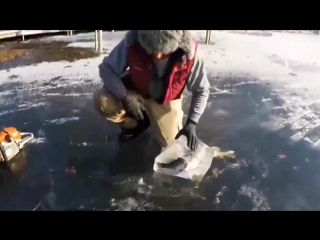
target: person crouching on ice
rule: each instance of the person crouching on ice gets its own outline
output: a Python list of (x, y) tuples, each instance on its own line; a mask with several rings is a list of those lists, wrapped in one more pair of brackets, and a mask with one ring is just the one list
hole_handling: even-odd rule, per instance
[[(189, 30), (130, 30), (120, 42), (103, 61), (99, 66), (99, 70), (104, 86), (95, 93), (94, 98), (95, 107), (102, 117), (111, 122), (118, 123), (122, 131), (118, 138), (121, 143), (133, 139), (143, 132), (150, 126), (155, 139), (161, 147), (165, 147), (184, 134), (188, 141), (188, 147), (195, 151), (198, 145), (198, 140), (196, 132), (196, 126), (207, 104), (210, 86), (203, 61), (198, 54), (198, 44), (193, 38)], [(189, 113), (185, 124), (182, 128), (182, 95), (185, 85), (192, 94)]]

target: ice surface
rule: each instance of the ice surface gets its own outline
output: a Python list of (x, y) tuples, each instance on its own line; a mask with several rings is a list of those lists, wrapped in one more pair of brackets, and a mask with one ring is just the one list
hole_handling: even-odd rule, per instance
[[(215, 129), (210, 139), (215, 139), (219, 142), (219, 134), (226, 136), (232, 134), (236, 137), (241, 135), (243, 129), (248, 126), (257, 125), (268, 132), (289, 133), (289, 137), (293, 143), (305, 140), (306, 144), (319, 147), (320, 137), (320, 37), (316, 35), (309, 35), (282, 33), (272, 33), (272, 36), (257, 36), (231, 33), (226, 31), (212, 31), (212, 45), (204, 45), (205, 31), (193, 31), (194, 36), (200, 43), (201, 52), (206, 64), (211, 85), (211, 93), (205, 114), (202, 122), (203, 126), (199, 126), (199, 136), (204, 135), (210, 128)], [(235, 189), (223, 187), (216, 197), (214, 204), (221, 207), (226, 205), (227, 197), (230, 192), (236, 192), (242, 196), (250, 198), (253, 205), (253, 210), (268, 209), (276, 205), (288, 210), (301, 209), (319, 209), (318, 205), (311, 205), (312, 200), (308, 197), (307, 186), (313, 186), (314, 199), (318, 199), (316, 195), (319, 190), (320, 179), (315, 175), (310, 176), (310, 172), (319, 170), (316, 157), (299, 155), (300, 149), (296, 155), (301, 161), (296, 161), (294, 166), (304, 163), (306, 177), (297, 174), (303, 172), (300, 167), (296, 168), (294, 177), (287, 176), (287, 181), (292, 181), (291, 185), (282, 181), (288, 170), (284, 167), (280, 173), (279, 166), (285, 166), (289, 160), (275, 160), (267, 154), (276, 150), (282, 155), (285, 150), (277, 148), (270, 139), (271, 144), (265, 146), (265, 155), (261, 156), (260, 149), (251, 149), (257, 143), (254, 138), (251, 143), (238, 138), (239, 150), (250, 149), (251, 156), (243, 156), (234, 163), (226, 166), (219, 171), (219, 175), (233, 173), (227, 177), (232, 180), (238, 169), (251, 167), (258, 170), (253, 175), (250, 183), (243, 182)], [(12, 103), (29, 94), (39, 94), (43, 97), (36, 102), (18, 102), (14, 109), (5, 109), (0, 112), (0, 116), (9, 121), (14, 111), (20, 112), (46, 106), (48, 98), (62, 95), (66, 97), (87, 99), (91, 98), (91, 92), (78, 92), (81, 86), (87, 86), (85, 80), (90, 79), (93, 84), (100, 84), (98, 66), (102, 60), (122, 38), (125, 33), (121, 32), (115, 33), (107, 32), (103, 34), (105, 55), (91, 59), (83, 59), (72, 63), (63, 61), (48, 63), (44, 62), (34, 66), (26, 66), (0, 71), (0, 86), (9, 83), (17, 87), (0, 91), (0, 104), (4, 106)], [(248, 117), (239, 121), (231, 131), (225, 123), (227, 118), (232, 120), (233, 114), (239, 114), (227, 110), (226, 104), (236, 105), (239, 94), (245, 95), (253, 109), (241, 109)], [(56, 36), (43, 39), (42, 41), (52, 41), (56, 40), (70, 42), (68, 46), (87, 47), (94, 47), (94, 32), (72, 36)], [(42, 123), (53, 127), (62, 125), (66, 122), (72, 122), (79, 121), (77, 117), (54, 116)], [(69, 80), (59, 82), (55, 85), (42, 85), (53, 78), (61, 76)], [(230, 209), (244, 209), (239, 205), (239, 201), (228, 205)], [(137, 200), (127, 197), (126, 205), (138, 205)], [(63, 89), (68, 87), (74, 88), (74, 92), (50, 91), (57, 89)], [(272, 186), (276, 189), (280, 184), (287, 186), (271, 195)], [(47, 136), (38, 136), (34, 142), (47, 142)], [(267, 86), (270, 92), (258, 90), (257, 86)], [(251, 171), (238, 173), (239, 177), (243, 175), (249, 176)], [(13, 92), (18, 93), (16, 99), (8, 98)], [(10, 75), (16, 75), (16, 78), (8, 80)], [(272, 183), (273, 179), (279, 179), (278, 183)], [(214, 121), (208, 120), (210, 116), (214, 116)], [(218, 98), (226, 101), (217, 102)], [(185, 102), (189, 101), (187, 93)], [(248, 135), (253, 132), (249, 132), (245, 135), (250, 139)], [(304, 159), (311, 159), (307, 163)], [(72, 111), (78, 111), (75, 107)]]

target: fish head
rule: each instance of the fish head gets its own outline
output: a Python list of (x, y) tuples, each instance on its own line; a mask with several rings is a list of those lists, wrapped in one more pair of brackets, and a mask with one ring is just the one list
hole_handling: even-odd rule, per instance
[(181, 158), (177, 158), (179, 159), (174, 160), (167, 164), (162, 163), (158, 163), (158, 167), (163, 168), (172, 169), (170, 170), (178, 171), (182, 171), (186, 168), (187, 164), (185, 160)]

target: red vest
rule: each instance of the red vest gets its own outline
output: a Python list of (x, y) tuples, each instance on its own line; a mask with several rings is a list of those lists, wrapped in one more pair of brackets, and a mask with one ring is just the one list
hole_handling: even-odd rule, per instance
[[(153, 60), (151, 56), (141, 49), (141, 48), (138, 44), (134, 44), (128, 48), (128, 60), (130, 81), (133, 86), (137, 92), (144, 98), (150, 98), (148, 91), (149, 83), (153, 70)], [(162, 104), (165, 104), (171, 101), (176, 99), (180, 99), (183, 91), (186, 84), (187, 79), (194, 62), (194, 57), (191, 59), (186, 59), (185, 63), (175, 63), (169, 76), (166, 80), (169, 84), (164, 98)], [(198, 44), (195, 42), (195, 56), (197, 49)]]

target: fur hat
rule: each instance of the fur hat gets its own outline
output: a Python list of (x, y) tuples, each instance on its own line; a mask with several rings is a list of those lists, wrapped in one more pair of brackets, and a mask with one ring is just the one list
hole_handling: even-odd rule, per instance
[(190, 58), (193, 57), (195, 48), (195, 43), (189, 30), (131, 30), (126, 34), (125, 41), (126, 45), (130, 46), (137, 42), (144, 48), (152, 51), (168, 53), (173, 52), (178, 48), (180, 48), (185, 51), (186, 55)]
[(138, 38), (139, 42), (143, 48), (148, 49), (149, 49), (154, 52), (160, 52), (167, 53), (174, 52), (179, 46), (179, 44), (182, 39), (183, 34), (183, 30), (138, 30)]

